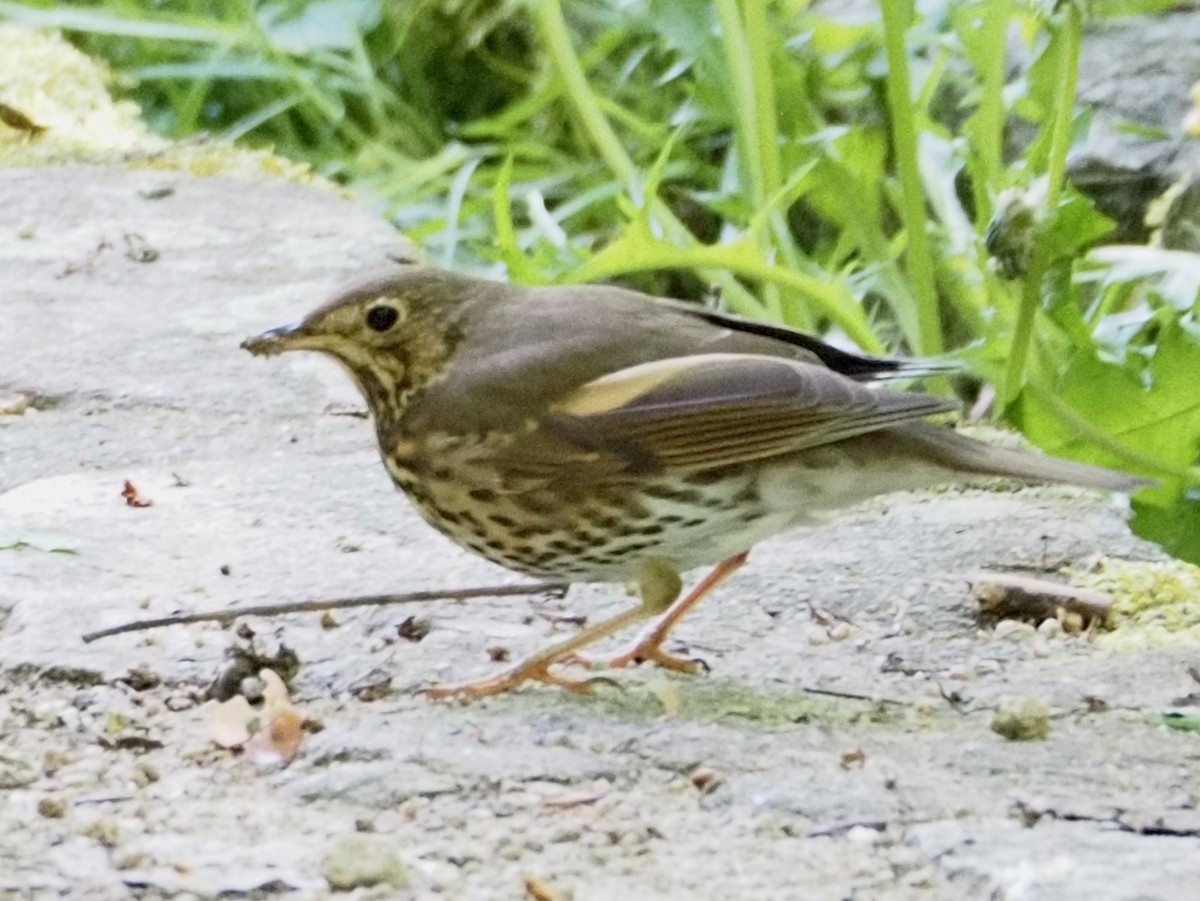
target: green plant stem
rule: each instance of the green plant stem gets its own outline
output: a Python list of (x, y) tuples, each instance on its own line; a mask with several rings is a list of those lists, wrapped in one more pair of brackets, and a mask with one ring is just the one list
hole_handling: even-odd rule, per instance
[[(584, 130), (609, 168), (633, 197), (637, 195), (637, 168), (625, 150), (589, 86), (579, 57), (575, 54), (559, 0), (537, 0), (529, 5), (550, 62), (564, 83), (567, 97)], [(679, 244), (696, 245), (695, 238), (663, 201), (656, 197), (646, 197), (645, 201), (652, 215), (669, 238)], [(700, 270), (700, 275), (718, 285), (727, 299), (735, 301), (743, 308), (761, 305), (746, 288), (727, 272)]]
[(774, 77), (772, 71), (770, 50), (774, 41), (768, 26), (766, 12), (768, 4), (762, 0), (742, 0), (741, 4), (745, 23), (745, 44), (749, 52), (752, 73), (755, 144), (760, 161), (763, 197), (764, 203), (779, 191), (783, 183), (782, 164), (778, 140), (779, 129)]
[[(737, 147), (749, 186), (749, 201), (755, 210), (763, 209), (780, 185), (778, 155), (770, 158), (763, 132), (769, 130), (767, 140), (772, 148), (775, 143), (774, 119), (775, 113), (769, 57), (769, 39), (765, 27), (765, 2), (757, 0), (744, 5), (746, 17), (744, 22), (738, 0), (715, 0), (721, 26), (726, 66), (731, 82), (731, 107), (735, 114)], [(777, 321), (783, 318), (778, 286), (771, 284), (763, 287), (763, 302), (769, 316)], [(769, 256), (771, 248), (770, 231), (755, 236), (764, 255)], [(759, 52), (751, 52), (753, 40), (762, 41), (755, 45)], [(749, 32), (751, 28), (757, 29), (753, 38)]]
[[(686, 248), (678, 248), (648, 239), (640, 248), (636, 259), (607, 257), (602, 253), (571, 274), (573, 280), (588, 281), (641, 271), (668, 268), (722, 269), (745, 277), (779, 285), (806, 297), (826, 316), (845, 332), (847, 336), (868, 353), (881, 354), (886, 352), (884, 345), (871, 331), (858, 305), (826, 280), (797, 271), (771, 265), (749, 257), (744, 251), (729, 245), (698, 245)], [(736, 302), (733, 307), (744, 313)]]
[(983, 172), (975, 180), (975, 220), (977, 228), (982, 232), (992, 216), (992, 204), (987, 188), (999, 184), (1003, 175), (1004, 115), (1003, 99), (1008, 25), (1011, 12), (1011, 0), (989, 0), (984, 11), (981, 30), (987, 39), (984, 43), (987, 53), (978, 63), (978, 74), (981, 81), (980, 101), (976, 116), (976, 150), (983, 164)]
[(912, 283), (916, 309), (910, 319), (915, 319), (917, 335), (907, 335), (917, 354), (928, 356), (940, 354), (943, 348), (940, 320), (931, 251), (928, 238), (925, 202), (919, 171), (917, 153), (918, 132), (912, 100), (905, 38), (911, 15), (911, 4), (905, 0), (880, 0), (886, 54), (888, 65), (887, 92), (896, 162), (902, 189), (902, 215), (907, 239), (906, 258), (908, 276)]
[[(1060, 49), (1058, 79), (1061, 89), (1051, 128), (1051, 142), (1046, 176), (1048, 183), (1045, 206), (1047, 225), (1057, 214), (1065, 178), (1067, 155), (1070, 145), (1078, 76), (1079, 55), (1082, 35), (1082, 15), (1076, 3), (1067, 3), (1056, 36), (1064, 43)], [(1053, 261), (1047, 259), (1040, 245), (1023, 280), (1019, 310), (1000, 399), (1002, 410), (1016, 398), (1025, 382), (1027, 364), (1033, 339), (1036, 316), (1041, 304), (1041, 283)]]
[[(756, 144), (761, 159), (764, 195), (768, 204), (784, 185), (784, 168), (779, 142), (780, 121), (770, 49), (773, 45), (773, 36), (767, 20), (767, 3), (763, 0), (741, 0), (748, 47), (759, 49), (750, 55), (754, 85)], [(801, 252), (797, 246), (782, 209), (772, 209), (768, 219), (774, 247), (783, 263), (794, 270), (801, 265)], [(780, 318), (803, 328), (812, 328), (813, 322), (805, 306), (790, 303), (786, 312), (780, 307)], [(768, 295), (768, 305), (781, 303), (779, 298)]]
[(574, 51), (559, 0), (536, 0), (530, 6), (547, 53), (555, 69), (562, 80), (580, 123), (607, 166), (628, 189), (632, 189), (637, 175), (637, 169), (602, 110), (589, 86), (583, 69)]
[(721, 26), (726, 67), (731, 81), (731, 106), (735, 116), (737, 145), (750, 187), (749, 199), (754, 208), (761, 208), (768, 195), (764, 181), (764, 163), (757, 140), (758, 129), (755, 121), (759, 103), (755, 95), (755, 54), (751, 53), (738, 9), (737, 0), (715, 0)]
[(1077, 2), (1066, 2), (1064, 6), (1065, 21), (1060, 23), (1061, 39), (1065, 42), (1061, 52), (1058, 82), (1060, 86), (1059, 101), (1052, 127), (1052, 137), (1049, 155), (1047, 176), (1049, 181), (1046, 200), (1048, 215), (1056, 215), (1065, 179), (1068, 152), (1070, 148), (1077, 90), (1079, 61), (1083, 27), (1082, 13)]
[(1024, 381), (1026, 368), (1037, 311), (1041, 301), (1040, 294), (1042, 281), (1046, 272), (1045, 263), (1040, 254), (1036, 255), (1021, 283), (1017, 321), (1014, 330), (1004, 380), (1003, 390), (999, 394), (1001, 412), (1015, 399)]

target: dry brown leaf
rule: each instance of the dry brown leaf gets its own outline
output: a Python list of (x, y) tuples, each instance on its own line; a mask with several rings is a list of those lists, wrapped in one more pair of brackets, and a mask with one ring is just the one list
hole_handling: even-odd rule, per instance
[(262, 669), (258, 675), (263, 684), (263, 707), (258, 711), (240, 694), (216, 705), (211, 727), (214, 742), (223, 748), (241, 748), (246, 758), (260, 767), (273, 766), (290, 762), (296, 755), (303, 741), (305, 730), (305, 719), (292, 704), (286, 687), (281, 677), (271, 669)]
[(296, 756), (304, 737), (304, 719), (294, 708), (282, 712), (271, 718), (266, 726), (249, 739), (243, 746), (243, 751), (246, 758), (261, 767), (273, 766), (289, 762)]
[(124, 481), (124, 485), (121, 495), (125, 500), (127, 506), (138, 508), (148, 507), (153, 505), (153, 501), (148, 498), (143, 497), (131, 481), (127, 479)]

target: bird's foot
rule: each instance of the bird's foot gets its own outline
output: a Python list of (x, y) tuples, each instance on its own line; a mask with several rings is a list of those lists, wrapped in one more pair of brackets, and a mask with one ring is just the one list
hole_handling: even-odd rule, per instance
[(565, 661), (589, 669), (616, 669), (639, 665), (648, 661), (671, 671), (692, 674), (710, 671), (709, 665), (702, 659), (682, 656), (668, 653), (661, 648), (661, 641), (651, 634), (644, 638), (640, 637), (632, 643), (624, 650), (608, 658), (577, 654)]
[(597, 684), (617, 685), (614, 680), (603, 677), (596, 677), (580, 680), (569, 679), (550, 671), (550, 661), (540, 659), (536, 655), (506, 670), (489, 677), (451, 685), (437, 685), (421, 690), (430, 700), (440, 700), (454, 698), (472, 700), (506, 693), (514, 690), (527, 682), (539, 682), (561, 688), (579, 694), (590, 693)]

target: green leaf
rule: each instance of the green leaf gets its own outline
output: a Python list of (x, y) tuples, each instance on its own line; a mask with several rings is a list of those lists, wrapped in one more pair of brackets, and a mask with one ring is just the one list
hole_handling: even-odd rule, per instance
[(497, 177), (493, 192), (493, 210), (496, 232), (495, 242), (498, 257), (507, 267), (509, 276), (516, 282), (528, 284), (538, 284), (545, 281), (540, 272), (526, 257), (518, 244), (512, 217), (511, 199), (509, 194), (513, 163), (513, 158), (511, 153), (505, 160)]
[(1152, 713), (1147, 715), (1147, 721), (1156, 725), (1162, 725), (1175, 730), (1200, 733), (1200, 717), (1183, 714), (1178, 712), (1169, 711), (1160, 713)]
[(1047, 260), (1073, 259), (1113, 230), (1114, 222), (1096, 209), (1090, 200), (1074, 190), (1067, 188), (1064, 192), (1057, 210), (1040, 234), (1039, 241)]
[[(1152, 475), (1175, 473), (1182, 478), (1188, 467), (1196, 465), (1200, 444), (1200, 342), (1175, 322), (1162, 329), (1156, 352), (1142, 374), (1131, 364), (1121, 365), (1102, 360), (1089, 350), (1077, 351), (1055, 388), (1032, 386), (1023, 390), (1013, 410), (1021, 430), (1037, 445), (1052, 454), (1102, 465), (1128, 468), (1136, 458), (1141, 458)], [(1072, 414), (1095, 434), (1085, 435), (1063, 413)]]
[(1174, 557), (1200, 565), (1200, 492), (1195, 491), (1178, 493), (1172, 498), (1168, 495), (1164, 504), (1156, 496), (1164, 493), (1161, 489), (1153, 492), (1146, 492), (1132, 500), (1133, 516), (1131, 524), (1133, 531), (1141, 537), (1155, 542)]

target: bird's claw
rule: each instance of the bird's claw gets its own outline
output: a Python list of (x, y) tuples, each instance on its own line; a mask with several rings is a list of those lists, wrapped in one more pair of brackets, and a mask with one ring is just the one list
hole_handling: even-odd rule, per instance
[(711, 668), (704, 659), (697, 657), (687, 657), (666, 653), (657, 644), (651, 645), (639, 641), (625, 651), (606, 659), (576, 654), (564, 661), (588, 669), (616, 669), (637, 666), (643, 663), (650, 662), (669, 670), (689, 674), (709, 673)]
[(503, 672), (477, 680), (451, 685), (436, 685), (418, 690), (418, 694), (423, 694), (432, 701), (452, 699), (472, 700), (506, 693), (519, 687), (527, 681), (534, 681), (558, 687), (577, 694), (588, 694), (598, 685), (621, 687), (616, 680), (605, 676), (594, 676), (580, 680), (570, 679), (551, 672), (547, 663), (538, 661), (521, 663)]

